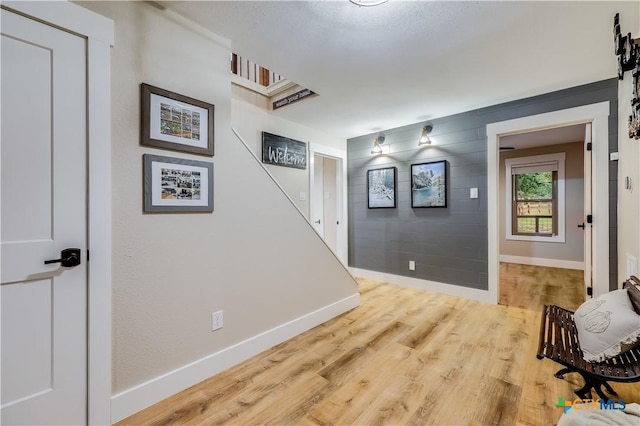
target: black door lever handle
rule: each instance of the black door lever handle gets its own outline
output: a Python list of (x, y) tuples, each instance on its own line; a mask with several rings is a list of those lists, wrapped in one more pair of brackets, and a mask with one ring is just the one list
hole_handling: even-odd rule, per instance
[(576, 226), (583, 229), (585, 229), (585, 224), (583, 223), (579, 225)]
[(62, 250), (60, 256), (62, 257), (59, 259), (44, 260), (44, 264), (61, 263), (61, 266), (66, 267), (72, 267), (80, 265), (80, 249), (74, 248), (68, 248)]

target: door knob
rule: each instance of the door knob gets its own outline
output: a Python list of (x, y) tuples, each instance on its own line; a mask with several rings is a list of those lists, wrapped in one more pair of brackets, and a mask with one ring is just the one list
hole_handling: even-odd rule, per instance
[(62, 257), (59, 259), (44, 260), (44, 264), (61, 263), (61, 266), (66, 267), (72, 267), (80, 265), (80, 249), (74, 248), (68, 248), (62, 250), (60, 256)]
[(577, 227), (582, 228), (584, 231), (585, 227), (585, 224), (583, 223), (578, 225), (577, 226)]

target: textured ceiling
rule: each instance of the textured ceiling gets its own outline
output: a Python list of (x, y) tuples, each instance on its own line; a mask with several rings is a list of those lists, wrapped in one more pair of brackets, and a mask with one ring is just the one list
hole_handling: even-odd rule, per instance
[(233, 51), (253, 60), (316, 92), (320, 96), (279, 109), (273, 114), (343, 137), (352, 137), (543, 93), (614, 77), (617, 73), (616, 58), (613, 53), (613, 16), (620, 11), (623, 32), (638, 30), (639, 2), (580, 2), (529, 2), (391, 1), (377, 7), (358, 7), (345, 0), (335, 1), (229, 1), (161, 2), (165, 6), (231, 41)]

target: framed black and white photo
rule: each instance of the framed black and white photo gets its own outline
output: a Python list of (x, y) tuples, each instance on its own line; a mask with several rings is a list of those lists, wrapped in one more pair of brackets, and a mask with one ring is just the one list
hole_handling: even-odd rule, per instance
[(144, 186), (144, 212), (155, 213), (198, 212), (213, 212), (213, 163), (209, 162), (159, 156), (144, 153), (143, 158)]
[(397, 171), (396, 167), (386, 168), (367, 170), (367, 191), (368, 209), (383, 208), (396, 208), (396, 179)]
[(214, 156), (214, 105), (195, 99), (142, 83), (141, 88), (141, 145), (208, 156)]
[(439, 207), (447, 207), (446, 172), (446, 161), (439, 161), (411, 165), (411, 198), (412, 208)]

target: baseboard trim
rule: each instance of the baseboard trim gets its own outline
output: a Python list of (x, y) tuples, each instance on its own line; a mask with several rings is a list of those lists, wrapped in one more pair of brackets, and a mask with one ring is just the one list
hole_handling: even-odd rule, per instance
[(584, 270), (584, 262), (542, 258), (534, 258), (522, 256), (499, 255), (499, 260), (500, 262), (521, 264), (528, 265), (550, 267), (578, 270)]
[(169, 372), (136, 386), (111, 396), (111, 422), (115, 423), (139, 411), (204, 380), (272, 347), (304, 332), (358, 306), (360, 302), (360, 294), (355, 294), (338, 301), (241, 342)]
[(436, 292), (453, 296), (476, 300), (482, 302), (495, 304), (496, 300), (490, 300), (489, 294), (488, 290), (482, 290), (449, 284), (403, 276), (368, 270), (349, 267), (352, 276), (359, 277), (396, 284), (419, 289)]

